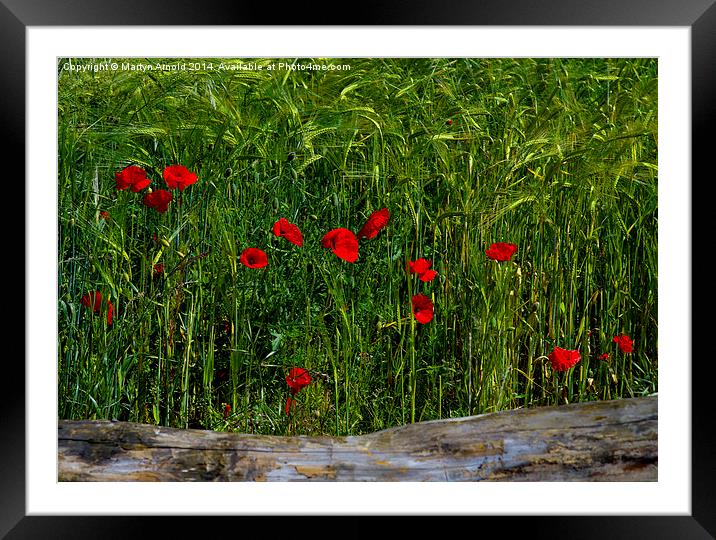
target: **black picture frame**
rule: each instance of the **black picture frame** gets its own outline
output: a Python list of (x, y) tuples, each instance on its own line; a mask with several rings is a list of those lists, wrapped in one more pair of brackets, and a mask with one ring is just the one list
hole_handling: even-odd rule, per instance
[[(6, 135), (4, 164), (15, 167), (14, 178), (25, 178), (24, 162), (14, 157), (25, 155), (25, 122), (26, 26), (165, 25), (317, 25), (321, 24), (380, 25), (629, 26), (682, 26), (691, 28), (692, 140), (692, 177), (710, 181), (711, 130), (716, 116), (716, 0), (514, 0), (450, 1), (435, 3), (423, 0), (360, 3), (349, 18), (334, 5), (304, 4), (280, 8), (264, 3), (228, 1), (131, 0), (102, 2), (97, 0), (0, 0), (0, 56), (3, 62), (3, 74), (0, 78), (0, 108)], [(25, 451), (25, 369), (11, 346), (5, 361), (6, 382), (0, 425), (3, 441), (0, 463), (0, 538), (125, 538), (150, 536), (152, 528), (171, 538), (213, 534), (217, 527), (246, 527), (246, 521), (270, 536), (284, 534), (336, 535), (339, 526), (341, 536), (362, 537), (385, 528), (378, 517), (345, 516), (339, 525), (323, 521), (318, 528), (314, 519), (294, 516), (233, 517), (25, 516)], [(584, 516), (556, 516), (450, 517), (446, 519), (468, 519), (471, 534), (486, 534), (495, 529), (509, 532), (509, 537), (552, 538), (667, 538), (696, 539), (716, 537), (716, 450), (709, 376), (693, 376), (691, 400), (692, 420), (692, 514), (688, 516), (592, 516), (586, 504)], [(460, 528), (460, 522), (446, 530), (441, 518), (412, 517), (401, 521), (401, 533), (420, 529), (423, 539), (434, 526), (441, 535)], [(686, 349), (681, 359), (695, 375), (712, 369), (709, 355), (699, 356)], [(15, 253), (24, 253), (23, 237), (14, 236), (8, 248)], [(698, 283), (696, 270), (706, 271), (709, 264), (692, 269), (692, 283)], [(14, 200), (30, 204), (23, 190)], [(705, 323), (686, 313), (697, 326)], [(684, 179), (685, 188), (692, 189), (691, 179)], [(23, 276), (24, 290), (33, 286)]]

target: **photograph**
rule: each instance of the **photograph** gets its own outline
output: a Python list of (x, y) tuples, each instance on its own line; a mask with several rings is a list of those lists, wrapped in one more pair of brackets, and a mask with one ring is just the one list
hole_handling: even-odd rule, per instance
[(162, 534), (192, 538), (213, 527), (234, 535), (243, 528), (315, 536), (340, 533), (353, 538), (376, 534), (394, 517), (416, 518), (403, 533), (442, 534), (459, 518), (471, 527), (503, 525), (511, 535), (538, 538), (715, 538), (712, 435), (706, 358), (691, 347), (705, 320), (692, 317), (692, 260), (693, 178), (706, 178), (712, 136), (716, 11), (709, 0), (653, 4), (643, 0), (575, 6), (566, 2), (463, 5), (363, 6), (350, 24), (331, 25), (282, 10), (215, 3), (60, 2), (0, 0), (6, 75), (0, 88), (8, 141), (6, 165), (25, 181), (25, 364), (9, 363), (3, 431), (8, 441), (1, 461), (0, 538), (123, 538)]
[(58, 58), (58, 400), (60, 481), (407, 480), (657, 481), (658, 312), (658, 59), (652, 58), (139, 58)]

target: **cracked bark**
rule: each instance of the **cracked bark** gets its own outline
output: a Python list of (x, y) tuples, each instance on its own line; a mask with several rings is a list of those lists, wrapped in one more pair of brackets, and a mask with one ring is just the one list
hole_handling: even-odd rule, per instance
[(58, 425), (58, 481), (657, 481), (657, 396), (643, 398), (579, 403), (562, 406), (512, 410), (470, 417), (423, 422), (354, 437), (283, 437), (168, 428), (150, 425), (107, 421), (60, 421)]

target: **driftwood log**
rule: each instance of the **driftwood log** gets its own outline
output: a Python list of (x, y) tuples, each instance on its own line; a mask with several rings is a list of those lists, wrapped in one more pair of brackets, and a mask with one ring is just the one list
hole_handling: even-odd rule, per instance
[(513, 410), (461, 418), (423, 422), (385, 430), (362, 436), (336, 437), (282, 437), (167, 428), (150, 425), (107, 421), (59, 421), (58, 481), (481, 481), (657, 481), (657, 396), (643, 398), (582, 403), (553, 407)]

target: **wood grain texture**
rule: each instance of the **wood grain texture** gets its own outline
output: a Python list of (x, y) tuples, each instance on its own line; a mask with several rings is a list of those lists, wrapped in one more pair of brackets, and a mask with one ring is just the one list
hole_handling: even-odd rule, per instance
[(476, 416), (418, 423), (353, 437), (282, 437), (167, 428), (150, 425), (107, 421), (60, 421), (58, 428), (58, 481), (657, 481), (657, 396), (650, 397), (506, 411)]

